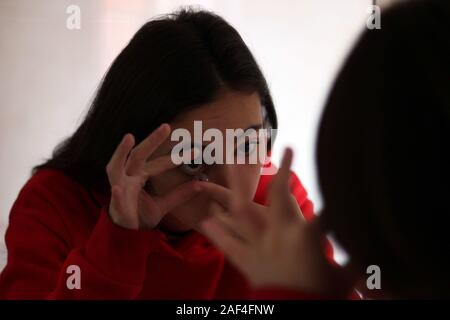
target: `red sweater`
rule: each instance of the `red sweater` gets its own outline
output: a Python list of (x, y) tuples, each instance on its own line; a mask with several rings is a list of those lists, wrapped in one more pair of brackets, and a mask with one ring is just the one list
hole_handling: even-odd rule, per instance
[[(144, 231), (124, 229), (111, 221), (105, 209), (109, 202), (109, 194), (101, 194), (85, 188), (64, 174), (55, 170), (46, 169), (38, 172), (28, 181), (21, 191), (11, 210), (9, 226), (5, 236), (8, 253), (7, 265), (0, 275), (0, 299), (188, 299), (247, 299), (252, 296), (250, 287), (243, 277), (205, 237), (193, 230), (175, 244), (169, 244), (164, 233), (158, 230)], [(313, 216), (313, 207), (299, 179), (292, 173), (291, 189), (307, 219)], [(67, 270), (72, 264), (80, 267), (81, 289), (68, 289), (66, 282), (73, 272)], [(265, 202), (267, 186), (272, 176), (262, 176), (254, 200), (261, 204)]]

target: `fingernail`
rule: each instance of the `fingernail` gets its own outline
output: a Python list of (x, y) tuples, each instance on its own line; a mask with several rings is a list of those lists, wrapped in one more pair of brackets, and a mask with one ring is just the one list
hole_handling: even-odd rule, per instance
[(131, 134), (127, 133), (123, 136), (121, 143), (125, 143), (130, 135)]
[(167, 123), (162, 123), (159, 127), (158, 129), (161, 130), (165, 127), (168, 127), (170, 130), (170, 125)]

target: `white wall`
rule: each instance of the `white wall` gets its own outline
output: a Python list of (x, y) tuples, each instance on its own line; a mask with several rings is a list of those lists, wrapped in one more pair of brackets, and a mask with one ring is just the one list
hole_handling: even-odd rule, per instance
[[(168, 12), (180, 6), (197, 3), (220, 14), (236, 27), (248, 44), (259, 62), (268, 80), (279, 114), (280, 128), (274, 156), (275, 160), (279, 161), (281, 146), (292, 145), (296, 152), (294, 167), (304, 183), (317, 207), (321, 205), (316, 178), (314, 159), (314, 146), (317, 124), (326, 95), (339, 65), (368, 18), (367, 7), (372, 0), (281, 0), (273, 1), (251, 0), (181, 1), (135, 0), (131, 1), (81, 0), (1, 0), (0, 5), (0, 143), (2, 150), (0, 157), (0, 248), (2, 244), (10, 208), (19, 190), (28, 178), (32, 167), (50, 155), (53, 148), (62, 138), (69, 135), (80, 121), (101, 78), (107, 67), (141, 24), (154, 15)], [(81, 7), (81, 30), (68, 30), (66, 26), (66, 9), (71, 3)], [(0, 270), (4, 263), (4, 254), (0, 254)]]

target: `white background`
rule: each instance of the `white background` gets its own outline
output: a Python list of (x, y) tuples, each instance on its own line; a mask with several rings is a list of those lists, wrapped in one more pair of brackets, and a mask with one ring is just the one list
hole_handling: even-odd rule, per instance
[[(87, 0), (40, 0), (0, 0), (0, 254), (0, 271), (5, 262), (3, 239), (10, 209), (20, 189), (29, 177), (31, 168), (49, 156), (57, 143), (72, 133), (81, 120), (101, 78), (108, 66), (140, 26), (154, 15), (170, 12), (181, 5), (198, 4), (221, 15), (237, 28), (257, 59), (269, 83), (279, 116), (279, 135), (275, 146), (274, 159), (277, 164), (283, 146), (290, 145), (296, 152), (294, 168), (304, 184), (317, 208), (320, 209), (321, 201), (317, 183), (314, 159), (316, 131), (323, 104), (340, 64), (365, 25), (371, 0), (285, 0), (269, 1), (255, 0), (177, 1), (139, 0), (127, 1)], [(68, 30), (66, 26), (66, 8), (73, 3), (81, 8), (81, 30)]]

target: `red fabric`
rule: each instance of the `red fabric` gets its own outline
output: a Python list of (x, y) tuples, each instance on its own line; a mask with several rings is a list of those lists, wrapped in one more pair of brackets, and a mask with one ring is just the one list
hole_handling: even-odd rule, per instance
[[(252, 292), (251, 299), (258, 300), (337, 300), (343, 298), (329, 297), (323, 296), (315, 294), (309, 294), (298, 290), (286, 288), (276, 287), (269, 287), (265, 288), (261, 288)], [(357, 292), (353, 290), (347, 296), (346, 300), (360, 300), (362, 299)]]
[[(110, 219), (105, 209), (109, 202), (109, 195), (89, 191), (59, 171), (46, 169), (35, 174), (22, 189), (10, 212), (10, 222), (5, 238), (8, 251), (7, 265), (0, 275), (0, 298), (15, 299), (249, 299), (252, 293), (248, 284), (239, 272), (230, 265), (219, 251), (213, 247), (207, 239), (197, 232), (191, 232), (176, 244), (168, 244), (165, 234), (157, 230), (149, 231), (128, 230), (114, 224)], [(305, 190), (296, 176), (292, 174), (292, 190), (306, 218), (313, 217), (313, 208)], [(68, 276), (67, 267), (71, 265), (78, 265), (81, 271), (81, 289), (68, 289), (66, 283)], [(266, 189), (271, 177), (262, 175), (255, 200), (264, 204)]]
[(326, 300), (326, 298), (316, 295), (308, 294), (298, 291), (294, 289), (282, 288), (261, 288), (252, 292), (251, 299), (258, 300)]

